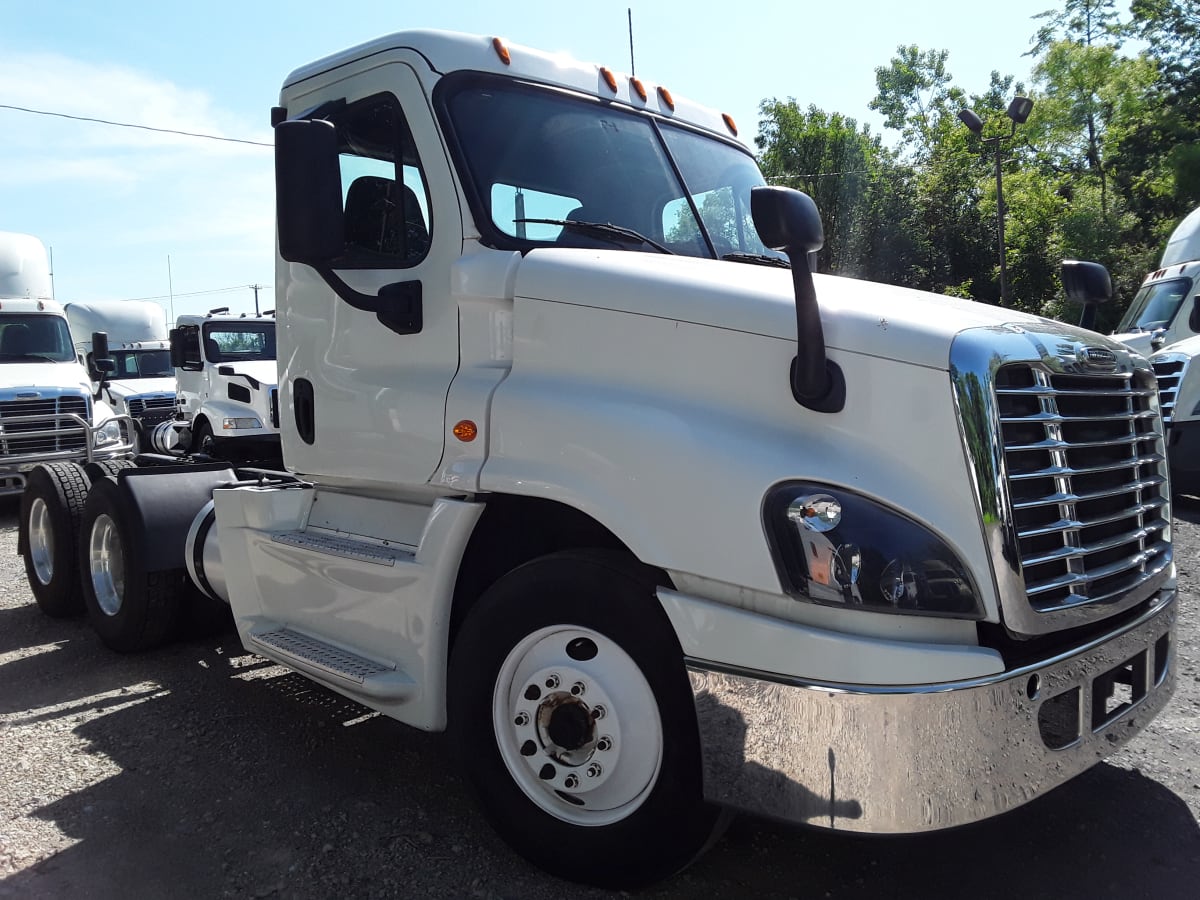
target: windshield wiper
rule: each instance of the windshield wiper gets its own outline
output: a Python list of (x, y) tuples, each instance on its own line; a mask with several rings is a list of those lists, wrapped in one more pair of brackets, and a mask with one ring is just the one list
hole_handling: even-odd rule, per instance
[(720, 256), (721, 260), (739, 262), (783, 268), (791, 268), (790, 262), (786, 259), (774, 256), (741, 252), (734, 252)]
[(569, 228), (591, 234), (602, 239), (611, 238), (613, 244), (624, 244), (632, 241), (652, 247), (661, 253), (674, 255), (674, 251), (632, 229), (610, 223), (593, 222), (571, 219), (522, 218), (513, 220), (517, 223), (549, 224)]

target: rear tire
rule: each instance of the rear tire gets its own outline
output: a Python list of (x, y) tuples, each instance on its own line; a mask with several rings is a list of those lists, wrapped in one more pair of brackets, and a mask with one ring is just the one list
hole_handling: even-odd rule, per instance
[(93, 628), (106, 646), (118, 652), (138, 652), (162, 645), (178, 635), (184, 616), (184, 592), (189, 583), (184, 569), (147, 572), (142, 550), (134, 539), (131, 510), (114, 478), (107, 477), (94, 482), (82, 513), (78, 557), (84, 603)]
[(31, 590), (40, 610), (49, 617), (60, 618), (82, 614), (84, 606), (76, 560), (81, 515), (90, 486), (89, 477), (77, 463), (58, 462), (38, 466), (29, 473), (20, 504), (20, 530), (18, 542)]
[(704, 851), (724, 823), (719, 810), (703, 801), (700, 747), (693, 699), (678, 640), (654, 593), (655, 583), (647, 569), (622, 555), (601, 551), (573, 551), (545, 556), (514, 570), (492, 586), (468, 613), (452, 652), (449, 688), (449, 730), (453, 748), (493, 826), (512, 847), (536, 865), (562, 878), (613, 888), (636, 888), (675, 873)]
[(91, 481), (97, 481), (107, 476), (116, 476), (118, 472), (124, 469), (135, 467), (135, 463), (128, 459), (112, 459), (110, 460), (96, 460), (85, 464), (84, 469)]

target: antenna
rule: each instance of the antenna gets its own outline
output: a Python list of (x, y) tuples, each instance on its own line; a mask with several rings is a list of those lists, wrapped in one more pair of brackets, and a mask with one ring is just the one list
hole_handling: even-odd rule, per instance
[(632, 8), (627, 8), (630, 51), (631, 68), (630, 72), (631, 76), (636, 75), (636, 71), (634, 63), (633, 27), (632, 24)]

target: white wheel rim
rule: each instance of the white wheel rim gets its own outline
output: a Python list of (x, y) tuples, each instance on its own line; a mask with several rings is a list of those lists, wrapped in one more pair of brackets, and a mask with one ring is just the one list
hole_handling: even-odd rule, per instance
[(33, 499), (30, 507), (29, 530), (28, 538), (30, 558), (37, 578), (42, 585), (49, 585), (54, 575), (54, 535), (48, 506), (41, 497)]
[(639, 808), (654, 787), (661, 767), (663, 742), (661, 719), (652, 689), (634, 660), (617, 643), (590, 629), (562, 625), (542, 629), (527, 636), (511, 650), (500, 669), (493, 694), (493, 724), (500, 753), (510, 775), (526, 796), (545, 812), (572, 825), (603, 826), (623, 820)]
[(123, 550), (115, 522), (106, 514), (100, 514), (93, 523), (89, 544), (89, 563), (91, 580), (97, 602), (102, 612), (109, 616), (115, 616), (122, 606), (124, 587), (124, 569)]

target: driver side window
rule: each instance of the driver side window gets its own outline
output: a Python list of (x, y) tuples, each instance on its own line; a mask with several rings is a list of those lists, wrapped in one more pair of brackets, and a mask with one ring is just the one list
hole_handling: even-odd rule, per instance
[(352, 104), (331, 119), (337, 128), (345, 221), (345, 250), (343, 267), (351, 268), (408, 267), (421, 261), (429, 250), (432, 226), (426, 182), (407, 122), (395, 98), (389, 94), (380, 94)]

